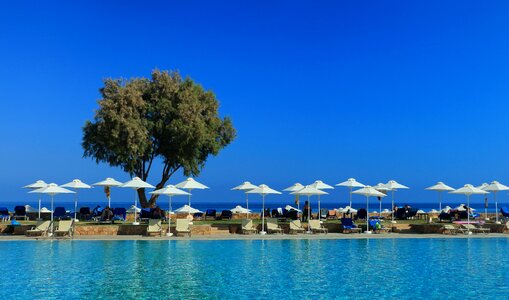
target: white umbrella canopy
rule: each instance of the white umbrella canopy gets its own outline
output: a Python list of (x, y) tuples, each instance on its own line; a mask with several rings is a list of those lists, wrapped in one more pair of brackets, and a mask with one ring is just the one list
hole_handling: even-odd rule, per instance
[(37, 181), (31, 184), (24, 186), (23, 188), (33, 189), (37, 189), (42, 188), (47, 186), (48, 184), (42, 180), (37, 180)]
[[(470, 184), (465, 184), (464, 187), (458, 189), (450, 192), (448, 193), (457, 194), (462, 194), (466, 196), (467, 198), (467, 207), (471, 208), (470, 207), (470, 196), (476, 194), (488, 194), (488, 192), (482, 190), (475, 187)], [(471, 221), (470, 220), (470, 212), (467, 212), (467, 222)], [(470, 235), (470, 231), (468, 231), (469, 233)]]
[[(248, 181), (245, 181), (240, 185), (233, 188), (231, 189), (233, 190), (237, 190), (244, 191), (246, 196), (246, 209), (250, 208), (249, 207), (249, 200), (248, 198), (249, 196), (247, 192), (256, 188), (258, 187)], [(246, 217), (248, 217), (248, 213), (246, 213)]]
[(264, 204), (265, 196), (271, 194), (281, 194), (281, 192), (275, 190), (264, 184), (261, 184), (256, 188), (247, 192), (247, 193), (252, 194), (258, 194), (262, 196), (262, 227), (261, 234), (265, 234), (264, 227), (264, 218), (265, 208)]
[(496, 221), (498, 224), (499, 220), (499, 215), (497, 197), (497, 193), (501, 191), (505, 191), (509, 190), (509, 187), (496, 181), (492, 181), (484, 190), (486, 191), (493, 192), (495, 205), (496, 215)]
[(447, 185), (440, 181), (436, 184), (425, 189), (428, 190), (434, 191), (438, 192), (439, 198), (439, 209), (441, 212), (442, 208), (442, 192), (447, 191), (452, 191), (455, 189)]
[[(68, 183), (61, 185), (63, 187), (77, 189), (75, 190), (82, 189), (88, 189), (92, 188), (91, 186), (85, 183), (78, 179), (74, 179), (74, 180)], [(76, 222), (77, 220), (77, 210), (78, 194), (76, 190), (74, 205), (74, 218)]]
[(31, 213), (38, 212), (38, 210), (34, 208), (29, 205), (25, 205), (25, 210), (27, 213)]
[(243, 213), (247, 214), (251, 212), (251, 210), (241, 207), (243, 206), (237, 205), (236, 207), (230, 210), (232, 213), (245, 214)]
[(52, 223), (51, 231), (53, 228), (53, 214), (54, 208), (53, 206), (54, 196), (58, 194), (74, 194), (75, 192), (59, 186), (58, 185), (54, 183), (50, 183), (45, 187), (35, 190), (28, 192), (30, 193), (34, 193), (47, 194), (51, 196), (51, 218)]
[(123, 183), (116, 180), (113, 178), (109, 177), (104, 180), (93, 184), (91, 185), (96, 186), (100, 186), (104, 187), (104, 190), (107, 196), (108, 202), (108, 206), (112, 207), (111, 206), (110, 188), (113, 187), (119, 187), (124, 184)]
[[(189, 191), (189, 194), (194, 189), (209, 189), (209, 187), (205, 186), (206, 185), (200, 183), (193, 179), (193, 178), (190, 177), (185, 180), (175, 185), (175, 187), (182, 189), (185, 189)], [(190, 194), (188, 200), (188, 205), (191, 206), (191, 194)]]
[(410, 188), (399, 183), (394, 180), (389, 180), (385, 185), (392, 193), (392, 197), (391, 195), (392, 201), (392, 205), (391, 209), (392, 213), (391, 215), (392, 223), (395, 223), (394, 218), (394, 203), (395, 197), (394, 192), (399, 189), (408, 189)]
[(136, 213), (134, 212), (138, 213), (141, 212), (141, 209), (133, 205), (132, 204), (130, 208), (126, 210), (126, 212), (131, 213)]
[[(37, 181), (31, 184), (27, 185), (22, 188), (26, 188), (31, 189), (33, 190), (42, 188), (47, 187), (48, 184), (42, 180), (37, 180)], [(39, 194), (38, 203), (38, 219), (42, 218), (41, 217), (41, 198)]]
[[(308, 223), (310, 219), (311, 221), (311, 212), (310, 214), (311, 208), (310, 210), (311, 205), (310, 201), (310, 197), (315, 195), (319, 196), (320, 195), (324, 195), (328, 194), (328, 193), (316, 188), (316, 187), (309, 185), (307, 185), (302, 189), (298, 191), (292, 192), (291, 194), (302, 196), (307, 196), (308, 198), (308, 208), (309, 206), (308, 213)], [(308, 225), (308, 234), (310, 231), (310, 229)], [(320, 215), (320, 211), (318, 211), (318, 215)]]
[[(300, 183), (295, 183), (295, 184), (289, 187), (284, 189), (283, 191), (292, 192), (300, 190), (304, 188), (304, 186)], [(299, 195), (295, 195), (295, 204), (297, 205), (297, 209), (300, 210), (300, 206)]]
[(197, 209), (193, 208), (187, 204), (179, 208), (174, 211), (176, 213), (187, 213), (189, 214), (199, 213), (203, 212)]
[(348, 187), (350, 192), (349, 191), (350, 201), (349, 205), (351, 208), (352, 204), (352, 194), (353, 188), (362, 187), (366, 186), (365, 185), (355, 180), (357, 179), (354, 178), (349, 178), (349, 179), (343, 182), (336, 184), (336, 186), (341, 186)]
[[(134, 177), (134, 178), (128, 181), (121, 185), (120, 186), (120, 187), (125, 188), (131, 188), (135, 190), (134, 205), (134, 207), (137, 207), (137, 194), (136, 190), (140, 189), (141, 188), (155, 188), (155, 187), (139, 178), (140, 177)], [(139, 222), (136, 221), (136, 216), (137, 212), (138, 211), (134, 210), (134, 218), (133, 225), (139, 225)]]
[(369, 197), (374, 196), (379, 197), (383, 197), (387, 196), (383, 193), (368, 185), (358, 190), (352, 192), (356, 194), (362, 195), (366, 197), (366, 207), (367, 217), (366, 224), (367, 228), (366, 233), (372, 233), (369, 229), (369, 221), (368, 223), (369, 215)]
[(440, 212), (434, 209), (430, 209), (432, 210), (428, 211), (428, 213), (435, 214)]
[[(315, 182), (310, 185), (320, 190), (329, 189), (334, 189), (334, 187), (327, 184), (320, 180), (316, 180)], [(319, 221), (321, 217), (321, 210), (320, 195), (318, 195), (318, 217)]]
[(349, 206), (346, 206), (346, 207), (340, 210), (340, 212), (349, 214), (353, 213), (353, 214), (357, 213), (357, 210)]

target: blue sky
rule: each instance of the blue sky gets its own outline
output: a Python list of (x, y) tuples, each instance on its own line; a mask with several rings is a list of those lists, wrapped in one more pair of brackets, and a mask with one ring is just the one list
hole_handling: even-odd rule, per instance
[[(21, 202), (32, 197), (19, 187), (38, 179), (61, 184), (76, 178), (91, 183), (109, 176), (125, 181), (129, 176), (116, 169), (82, 158), (81, 127), (97, 108), (98, 92), (104, 78), (149, 76), (153, 68), (178, 70), (215, 92), (221, 103), (221, 115), (232, 117), (239, 137), (217, 157), (211, 158), (198, 180), (212, 187), (211, 191), (195, 193), (196, 201), (241, 200), (242, 196), (228, 190), (246, 179), (282, 189), (296, 182), (309, 183), (317, 179), (334, 184), (353, 176), (367, 185), (394, 179), (413, 188), (400, 194), (405, 201), (435, 200), (435, 195), (421, 190), (441, 179), (452, 186), (496, 180), (508, 183), (509, 126), (507, 122), (509, 88), (509, 3), (505, 1), (322, 1), (217, 1), (152, 2), (136, 1), (120, 2), (88, 1), (84, 3), (11, 1), (0, 3), (0, 66), (1, 106), (0, 131), (3, 141), (0, 150), (2, 198)], [(348, 198), (345, 190), (335, 190), (325, 201)], [(84, 196), (91, 199), (103, 197), (98, 189)], [(155, 169), (149, 182), (156, 183), (159, 170)], [(174, 183), (183, 179), (180, 174), (170, 181)], [(126, 190), (120, 196), (130, 199)]]

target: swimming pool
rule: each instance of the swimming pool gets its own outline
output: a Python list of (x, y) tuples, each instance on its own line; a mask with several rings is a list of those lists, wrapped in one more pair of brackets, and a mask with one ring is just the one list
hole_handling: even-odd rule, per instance
[(157, 241), (18, 241), (0, 242), (0, 268), (2, 272), (0, 290), (4, 299), (55, 298), (103, 299), (108, 298), (138, 299), (143, 298), (244, 299), (277, 298), (345, 298), (376, 299), (424, 297), (428, 299), (486, 298), (505, 297), (509, 294), (509, 238), (479, 239), (420, 239), (295, 240)]

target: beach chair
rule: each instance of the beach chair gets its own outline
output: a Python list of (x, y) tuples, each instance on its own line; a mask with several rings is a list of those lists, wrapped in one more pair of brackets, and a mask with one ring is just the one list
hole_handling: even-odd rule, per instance
[(509, 208), (505, 207), (501, 207), (500, 210), (500, 212), (504, 218), (508, 219), (509, 217)]
[(355, 224), (354, 224), (352, 219), (350, 218), (341, 218), (341, 222), (343, 227), (343, 233), (353, 233), (357, 232), (360, 233), (362, 232), (362, 228), (359, 227)]
[(128, 211), (124, 208), (114, 208), (113, 211), (113, 216), (112, 220), (115, 221), (123, 221), (125, 224), (127, 212)]
[(17, 220), (20, 219), (28, 220), (28, 217), (26, 213), (26, 210), (25, 206), (15, 206), (14, 211), (13, 219)]
[(283, 234), (283, 229), (279, 227), (277, 218), (268, 218), (267, 221), (267, 231), (269, 234), (272, 233), (278, 233)]
[(138, 215), (140, 219), (140, 221), (149, 221), (152, 213), (151, 214), (151, 209), (141, 209), (140, 213)]
[(216, 219), (216, 215), (217, 213), (215, 209), (207, 209), (205, 213), (204, 220), (207, 220), (207, 218), (212, 218), (214, 220)]
[(465, 232), (469, 232), (469, 231), (473, 233), (484, 233), (486, 234), (490, 232), (490, 229), (488, 228), (477, 227), (472, 224), (463, 224), (461, 225), (465, 230)]
[(74, 222), (73, 220), (62, 220), (60, 221), (59, 221), (58, 225), (55, 229), (53, 233), (55, 237), (61, 237), (68, 236), (72, 238), (73, 234), (73, 230)]
[(442, 234), (448, 234), (455, 235), (461, 232), (458, 228), (451, 224), (446, 224), (441, 227)]
[(202, 219), (204, 215), (205, 214), (201, 212), (197, 212), (193, 214), (193, 220), (202, 220)]
[(91, 207), (81, 207), (79, 210), (79, 219), (87, 221), (91, 219), (92, 215), (90, 208)]
[(2, 222), (5, 222), (10, 221), (10, 214), (7, 208), (3, 207), (1, 207), (0, 210), (0, 218)]
[(333, 210), (328, 210), (327, 215), (327, 217), (325, 218), (330, 219), (337, 219), (337, 213), (335, 209)]
[(363, 220), (367, 219), (367, 213), (366, 209), (360, 208), (362, 209), (359, 209), (355, 218), (356, 220), (361, 219), (359, 220)]
[(222, 210), (221, 215), (219, 217), (220, 220), (224, 220), (226, 219), (231, 220), (233, 215), (233, 213), (229, 210)]
[(70, 219), (69, 214), (68, 216), (67, 212), (64, 207), (56, 207), (54, 210), (54, 215), (53, 213), (54, 219), (62, 220), (66, 219)]
[(291, 220), (289, 224), (290, 230), (290, 234), (303, 233), (305, 232), (305, 229), (303, 228), (300, 220)]
[(379, 219), (370, 219), (368, 223), (369, 223), (369, 225), (375, 234), (376, 233), (388, 233), (390, 230), (390, 228), (385, 228)]
[(323, 233), (327, 234), (328, 233), (328, 229), (323, 226), (320, 222), (319, 220), (309, 220), (308, 224), (310, 228), (310, 230), (314, 233)]
[(320, 218), (322, 219), (326, 219), (328, 215), (329, 210), (325, 208), (321, 208), (320, 211)]
[(162, 223), (161, 219), (149, 219), (148, 222), (148, 224), (146, 232), (147, 236), (158, 235), (162, 236)]
[(242, 219), (242, 233), (245, 234), (250, 234), (254, 233), (254, 234), (258, 233), (258, 232), (257, 228), (253, 225), (253, 221), (250, 219)]
[(189, 221), (188, 219), (177, 219), (176, 222), (176, 233), (177, 237), (179, 234), (187, 234), (190, 238), (191, 234), (191, 231)]
[(51, 221), (47, 220), (48, 221), (38, 221), (35, 226), (30, 229), (26, 231), (26, 236), (47, 236), (51, 225)]

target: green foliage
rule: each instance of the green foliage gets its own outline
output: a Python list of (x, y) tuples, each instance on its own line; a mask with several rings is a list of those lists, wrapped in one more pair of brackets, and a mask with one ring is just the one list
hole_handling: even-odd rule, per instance
[[(124, 171), (147, 180), (154, 159), (161, 158), (164, 164), (161, 180), (156, 187), (161, 188), (175, 172), (182, 169), (186, 176), (199, 174), (209, 155), (216, 155), (235, 138), (236, 133), (230, 118), (221, 118), (218, 113), (219, 103), (212, 91), (207, 91), (187, 77), (183, 79), (178, 72), (171, 72), (154, 70), (151, 79), (137, 78), (128, 80), (122, 79), (108, 79), (104, 81), (104, 87), (99, 90), (103, 98), (98, 101), (99, 106), (93, 121), (87, 121), (83, 129), (83, 142), (84, 156), (94, 158), (97, 163), (105, 162), (112, 166), (121, 167)], [(142, 207), (153, 206), (157, 198), (153, 196), (150, 201), (146, 200), (144, 191), (139, 192)]]

